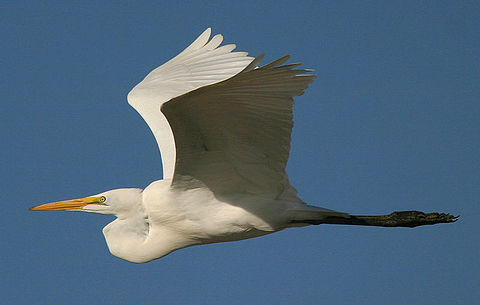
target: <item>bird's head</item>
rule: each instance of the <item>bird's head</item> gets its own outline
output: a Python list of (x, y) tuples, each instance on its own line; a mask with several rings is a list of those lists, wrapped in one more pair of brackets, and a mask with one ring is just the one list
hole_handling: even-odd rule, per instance
[(49, 203), (36, 206), (31, 208), (30, 210), (53, 211), (61, 210), (78, 211), (90, 212), (104, 214), (111, 214), (120, 217), (124, 215), (128, 215), (131, 211), (136, 211), (141, 201), (142, 190), (134, 188), (128, 188), (124, 189), (117, 189), (108, 191), (95, 195), (82, 198), (68, 200)]
[(39, 205), (31, 208), (30, 210), (39, 211), (55, 211), (59, 210), (76, 211), (80, 211), (115, 215), (117, 219), (105, 226), (103, 232), (108, 246), (111, 253), (116, 256), (129, 261), (139, 263), (146, 262), (167, 254), (173, 250), (169, 248), (164, 251), (158, 251), (151, 247), (146, 246), (142, 247), (143, 243), (149, 232), (149, 223), (142, 202), (142, 189), (130, 188), (128, 189), (117, 189), (82, 198), (55, 202)]

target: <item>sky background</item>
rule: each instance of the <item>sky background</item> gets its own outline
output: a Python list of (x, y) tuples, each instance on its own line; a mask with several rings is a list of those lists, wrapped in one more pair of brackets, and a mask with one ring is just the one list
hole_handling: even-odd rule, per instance
[[(0, 3), (1, 63), (1, 136), (0, 293), (3, 304), (472, 304), (480, 299), (480, 208), (480, 42), (480, 10), (478, 1), (190, 1), (71, 1), (7, 1)], [(144, 187), (161, 177), (161, 165), (154, 137), (142, 119), (126, 102), (126, 93), (149, 72), (188, 46), (207, 26), (224, 35), (226, 43), (237, 43), (237, 49), (256, 55), (265, 52), (267, 61), (289, 54), (307, 68), (314, 68), (318, 76), (304, 96), (296, 99), (292, 151), (287, 170), (302, 199), (309, 203), (354, 214), (384, 214), (400, 210), (440, 211), (462, 216), (457, 223), (415, 228), (375, 228), (326, 225), (289, 230), (252, 240), (186, 248), (150, 263), (138, 265), (118, 259), (109, 253), (100, 230), (114, 217), (74, 212), (32, 212), (27, 209), (37, 204), (85, 196), (120, 187)]]

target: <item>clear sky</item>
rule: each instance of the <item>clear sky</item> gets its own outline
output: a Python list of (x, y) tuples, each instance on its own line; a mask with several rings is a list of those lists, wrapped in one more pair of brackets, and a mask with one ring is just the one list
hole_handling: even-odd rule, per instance
[[(1, 148), (0, 291), (1, 304), (472, 304), (480, 299), (480, 208), (480, 44), (479, 1), (77, 1), (6, 1), (0, 4), (2, 110), (1, 115)], [(27, 209), (36, 204), (85, 196), (120, 187), (144, 187), (161, 176), (161, 165), (155, 141), (145, 122), (126, 102), (126, 93), (151, 70), (178, 53), (208, 26), (253, 56), (265, 52), (268, 61), (286, 54), (316, 71), (318, 78), (296, 103), (292, 151), (288, 167), (290, 179), (305, 202), (354, 214), (383, 214), (398, 210), (442, 211), (462, 216), (457, 223), (408, 229), (370, 228), (326, 225), (289, 230), (252, 240), (187, 248), (142, 266), (121, 260), (109, 254), (100, 229), (114, 218), (101, 215), (71, 212), (32, 212)]]

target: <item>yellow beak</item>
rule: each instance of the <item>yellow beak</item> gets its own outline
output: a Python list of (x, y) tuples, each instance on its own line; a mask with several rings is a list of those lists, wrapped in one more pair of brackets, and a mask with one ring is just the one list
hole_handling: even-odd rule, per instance
[(96, 204), (103, 205), (104, 197), (87, 197), (83, 198), (49, 203), (40, 205), (30, 208), (30, 210), (56, 211), (57, 210), (78, 210), (89, 204)]

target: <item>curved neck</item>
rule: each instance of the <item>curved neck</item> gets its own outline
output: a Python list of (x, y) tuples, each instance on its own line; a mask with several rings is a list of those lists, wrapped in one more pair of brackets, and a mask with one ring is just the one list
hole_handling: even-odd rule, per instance
[(140, 248), (148, 236), (149, 231), (149, 227), (144, 217), (139, 217), (132, 218), (118, 218), (103, 228), (103, 233), (108, 247), (111, 253), (116, 256), (127, 260), (132, 261), (133, 255), (136, 253), (136, 249)]
[(147, 218), (139, 216), (132, 218), (118, 218), (104, 227), (103, 232), (107, 245), (111, 253), (118, 257), (134, 263), (144, 263), (164, 256), (175, 250), (195, 244), (182, 236), (174, 233), (166, 228), (159, 227), (155, 226), (155, 232), (152, 232)]

